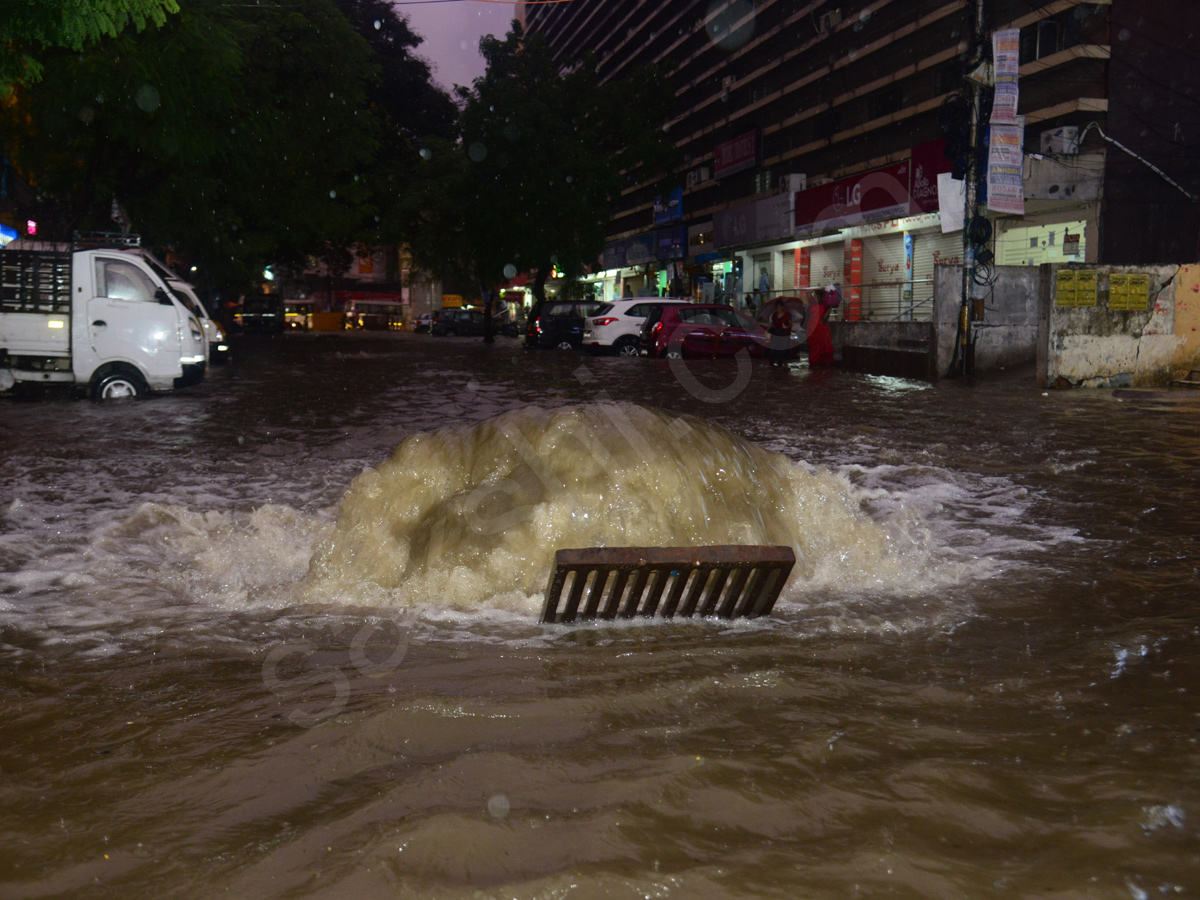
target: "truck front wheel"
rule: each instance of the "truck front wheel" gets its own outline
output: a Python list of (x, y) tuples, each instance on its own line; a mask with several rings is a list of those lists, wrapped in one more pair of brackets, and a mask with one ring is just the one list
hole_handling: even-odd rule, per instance
[(123, 399), (135, 399), (145, 396), (148, 392), (146, 384), (138, 374), (127, 370), (112, 370), (96, 378), (93, 384), (92, 391), (92, 398), (101, 402)]

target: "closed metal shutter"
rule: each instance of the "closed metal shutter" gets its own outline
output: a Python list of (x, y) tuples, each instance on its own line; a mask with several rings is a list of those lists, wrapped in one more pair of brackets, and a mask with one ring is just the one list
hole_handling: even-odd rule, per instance
[(906, 277), (904, 234), (893, 234), (872, 236), (863, 239), (863, 267), (862, 292), (864, 308), (886, 317), (899, 311), (898, 304), (903, 290), (902, 283)]
[(810, 247), (810, 285), (814, 288), (822, 288), (831, 283), (835, 283), (844, 287), (844, 244), (840, 242), (835, 242)]
[(788, 250), (783, 253), (783, 275), (781, 289), (786, 294), (792, 294), (795, 290), (796, 250)]
[(963, 249), (963, 236), (961, 231), (943, 234), (939, 231), (929, 231), (914, 234), (914, 251), (913, 298), (916, 303), (933, 295), (933, 280), (935, 266), (939, 264), (961, 265)]

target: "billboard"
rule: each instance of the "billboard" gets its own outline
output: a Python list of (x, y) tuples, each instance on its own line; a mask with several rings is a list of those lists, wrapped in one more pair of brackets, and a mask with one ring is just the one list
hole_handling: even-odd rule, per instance
[(910, 190), (911, 160), (904, 161), (815, 187), (796, 193), (794, 218), (797, 234), (812, 234), (884, 219), (906, 217), (909, 213), (911, 199)]
[(757, 131), (752, 130), (717, 146), (714, 152), (713, 177), (718, 179), (754, 167), (757, 163)]

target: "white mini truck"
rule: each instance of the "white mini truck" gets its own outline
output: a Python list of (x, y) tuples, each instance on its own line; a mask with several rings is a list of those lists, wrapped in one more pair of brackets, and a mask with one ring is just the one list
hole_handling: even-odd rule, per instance
[(116, 250), (29, 250), (0, 249), (0, 392), (7, 392), (24, 383), (73, 385), (99, 400), (140, 397), (152, 392), (170, 391), (203, 380), (206, 366), (206, 339), (198, 319), (171, 292), (144, 259)]

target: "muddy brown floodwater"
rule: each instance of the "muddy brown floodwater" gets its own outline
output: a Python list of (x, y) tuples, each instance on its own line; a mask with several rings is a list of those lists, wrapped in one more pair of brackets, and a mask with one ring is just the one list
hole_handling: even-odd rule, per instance
[[(422, 336), (290, 336), (242, 344), (233, 363), (184, 393), (111, 408), (52, 396), (0, 405), (0, 897), (355, 898), (1196, 898), (1200, 885), (1200, 619), (1196, 545), (1200, 516), (1200, 404), (1188, 393), (1039, 392), (1024, 373), (967, 386), (824, 372), (594, 357)], [(540, 626), (538, 589), (557, 541), (612, 544), (668, 537), (777, 540), (796, 547), (802, 560), (770, 620)]]

